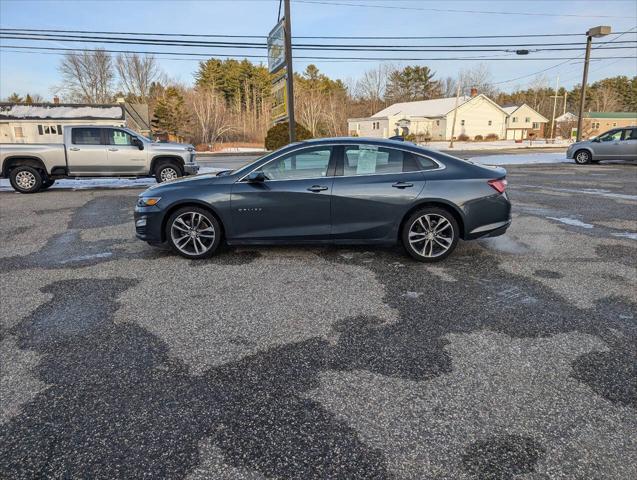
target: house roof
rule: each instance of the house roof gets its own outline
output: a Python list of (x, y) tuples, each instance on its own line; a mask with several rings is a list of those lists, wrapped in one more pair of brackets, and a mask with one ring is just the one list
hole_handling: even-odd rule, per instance
[(25, 104), (7, 103), (0, 103), (0, 120), (40, 120), (44, 119), (53, 120), (75, 119), (76, 120), (92, 120), (103, 119), (124, 120), (124, 110), (121, 105), (103, 104), (88, 105), (86, 104), (55, 104), (49, 103)]
[(556, 122), (567, 122), (576, 120), (578, 117), (574, 114), (570, 112), (566, 112), (555, 119)]
[(625, 118), (634, 119), (632, 118), (637, 118), (637, 112), (586, 112), (584, 115), (585, 118), (610, 118), (614, 119)]
[[(377, 118), (398, 115), (429, 117), (437, 117), (444, 116), (455, 108), (456, 101), (456, 97), (444, 98), (429, 100), (396, 103), (372, 115), (372, 118)], [(461, 96), (458, 100), (458, 106), (469, 101), (473, 97), (465, 96)]]

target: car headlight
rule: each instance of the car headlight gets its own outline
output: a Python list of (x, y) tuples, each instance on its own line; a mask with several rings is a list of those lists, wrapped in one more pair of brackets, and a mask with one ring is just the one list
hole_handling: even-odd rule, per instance
[(154, 206), (160, 201), (161, 197), (145, 197), (143, 196), (138, 198), (138, 200), (137, 204), (139, 207)]

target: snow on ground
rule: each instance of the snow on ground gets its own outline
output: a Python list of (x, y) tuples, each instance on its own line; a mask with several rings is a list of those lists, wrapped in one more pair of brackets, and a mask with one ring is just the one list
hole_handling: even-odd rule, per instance
[[(157, 183), (153, 177), (133, 178), (103, 177), (105, 178), (69, 179), (63, 179), (57, 180), (51, 189), (78, 189), (101, 188), (121, 188), (144, 187), (153, 185)], [(212, 167), (201, 167), (199, 174), (215, 173), (228, 169)], [(11, 191), (13, 190), (8, 179), (0, 179), (0, 191)]]
[(510, 165), (531, 164), (558, 163), (569, 162), (564, 153), (553, 153), (546, 152), (542, 153), (510, 154), (478, 156), (469, 158), (472, 162), (488, 165)]
[[(267, 149), (260, 147), (228, 147), (222, 149), (215, 153), (257, 153), (265, 152)], [(206, 151), (201, 153), (207, 153)]]
[[(499, 140), (497, 141), (485, 141), (479, 142), (472, 141), (462, 142), (454, 141), (454, 149), (461, 150), (485, 150), (508, 149), (543, 148), (566, 147), (570, 144), (565, 140), (555, 140), (555, 143), (548, 143), (544, 140), (536, 140), (532, 142), (526, 140), (521, 143), (517, 143), (513, 140)], [(420, 145), (436, 150), (449, 150), (449, 141), (434, 141), (426, 145), (422, 144)]]

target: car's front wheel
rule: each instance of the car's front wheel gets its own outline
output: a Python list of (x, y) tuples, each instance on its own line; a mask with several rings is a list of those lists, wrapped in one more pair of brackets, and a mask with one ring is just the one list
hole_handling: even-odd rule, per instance
[(166, 162), (159, 164), (155, 170), (155, 177), (158, 183), (161, 183), (179, 178), (183, 175), (181, 168), (174, 162)]
[(454, 217), (447, 211), (441, 208), (433, 207), (425, 207), (411, 215), (404, 224), (402, 234), (402, 241), (405, 248), (412, 257), (421, 262), (435, 262), (443, 260), (455, 249), (459, 236), (459, 227)]
[(183, 257), (193, 259), (197, 259), (209, 257), (216, 251), (221, 241), (221, 229), (218, 221), (206, 208), (194, 207), (185, 207), (178, 210), (171, 215), (166, 225), (166, 237), (173, 250)]
[(592, 162), (592, 155), (586, 150), (580, 150), (575, 153), (574, 158), (576, 163), (581, 165), (588, 164)]

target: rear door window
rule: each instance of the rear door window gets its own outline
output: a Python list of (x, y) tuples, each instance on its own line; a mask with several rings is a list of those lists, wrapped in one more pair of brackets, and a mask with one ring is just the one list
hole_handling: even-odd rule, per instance
[(437, 167), (436, 163), (431, 160), (407, 151), (370, 145), (361, 144), (357, 145), (345, 146), (344, 151), (343, 176), (371, 175), (394, 174), (418, 171)]
[(78, 145), (101, 145), (101, 129), (97, 128), (72, 128), (72, 143)]

